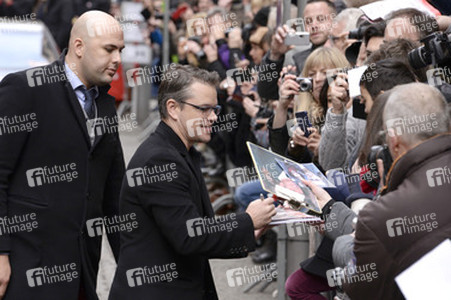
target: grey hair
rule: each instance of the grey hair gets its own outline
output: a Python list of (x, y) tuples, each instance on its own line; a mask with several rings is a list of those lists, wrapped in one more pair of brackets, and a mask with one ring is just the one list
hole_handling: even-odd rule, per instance
[(356, 28), (356, 25), (359, 18), (363, 15), (363, 11), (361, 9), (357, 8), (347, 8), (343, 10), (334, 18), (333, 22), (334, 24), (338, 24), (342, 22), (345, 22), (345, 27), (343, 31), (344, 32), (346, 32)]
[(384, 110), (383, 117), (384, 122), (388, 128), (389, 123), (393, 124), (393, 120), (398, 120), (402, 119), (403, 133), (399, 136), (407, 145), (412, 146), (420, 142), (428, 139), (438, 134), (445, 133), (450, 130), (450, 119), (446, 102), (444, 97), (439, 90), (426, 84), (417, 82), (397, 86), (390, 91), (392, 91), (388, 99)]
[(166, 119), (168, 115), (166, 104), (169, 99), (173, 99), (183, 107), (183, 101), (192, 97), (191, 89), (192, 83), (199, 82), (214, 87), (216, 87), (219, 83), (219, 77), (218, 73), (209, 71), (188, 65), (177, 65), (168, 69), (166, 73), (163, 75), (158, 94), (158, 101), (159, 111), (161, 119)]

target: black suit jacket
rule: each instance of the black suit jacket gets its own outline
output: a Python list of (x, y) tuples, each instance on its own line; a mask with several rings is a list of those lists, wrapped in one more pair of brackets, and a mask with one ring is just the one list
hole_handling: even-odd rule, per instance
[[(217, 299), (208, 259), (217, 258), (243, 257), (255, 249), (254, 230), (252, 220), (248, 214), (243, 213), (228, 217), (220, 222), (223, 229), (235, 222), (235, 228), (229, 231), (221, 230), (209, 234), (191, 226), (193, 219), (206, 217), (211, 219), (214, 215), (200, 168), (200, 154), (192, 147), (189, 151), (174, 131), (166, 123), (161, 122), (155, 132), (140, 146), (131, 160), (122, 185), (120, 210), (122, 214), (135, 214), (138, 224), (137, 228), (129, 232), (121, 232), (121, 248), (118, 265), (109, 299), (183, 299), (188, 300)], [(143, 275), (146, 269), (155, 275), (154, 266), (160, 267), (158, 272), (160, 279), (151, 280)], [(146, 166), (155, 177), (147, 179), (135, 176)], [(175, 271), (177, 276), (169, 281), (160, 280), (162, 275), (167, 274), (168, 266), (173, 264), (169, 271)], [(172, 174), (170, 180), (167, 170)], [(153, 167), (158, 167), (157, 172)]]
[[(81, 278), (89, 300), (96, 299), (95, 287), (101, 244), (101, 235), (90, 237), (87, 233), (86, 221), (91, 219), (118, 214), (120, 186), (125, 168), (115, 120), (114, 98), (107, 94), (108, 87), (100, 88), (100, 94), (96, 101), (99, 117), (109, 121), (110, 126), (96, 137), (95, 145), (91, 146), (84, 114), (80, 104), (69, 82), (64, 78), (64, 52), (61, 59), (42, 68), (7, 75), (0, 84), (0, 114), (2, 118), (0, 141), (0, 217), (11, 218), (35, 215), (36, 227), (30, 231), (19, 230), (10, 226), (9, 232), (0, 226), (0, 253), (8, 251), (13, 273), (4, 299), (78, 299)], [(29, 278), (27, 271), (31, 269), (59, 266), (73, 263), (78, 276), (70, 281), (52, 283), (38, 270)], [(113, 251), (117, 257), (119, 246), (119, 234), (109, 236)], [(24, 130), (28, 126), (24, 116), (36, 123), (30, 131)], [(55, 165), (57, 174), (50, 174)], [(4, 122), (16, 119), (19, 123)], [(43, 169), (47, 170), (46, 175), (42, 175)], [(30, 288), (30, 282), (36, 286)], [(52, 74), (46, 77), (41, 74)]]

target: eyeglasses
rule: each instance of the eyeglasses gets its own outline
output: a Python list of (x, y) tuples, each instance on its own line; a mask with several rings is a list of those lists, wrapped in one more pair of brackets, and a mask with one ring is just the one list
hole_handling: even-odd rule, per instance
[(219, 115), (220, 112), (222, 107), (220, 105), (212, 106), (202, 106), (194, 105), (194, 104), (183, 101), (180, 102), (191, 106), (201, 111), (205, 115), (210, 115), (213, 110), (215, 114), (215, 115)]

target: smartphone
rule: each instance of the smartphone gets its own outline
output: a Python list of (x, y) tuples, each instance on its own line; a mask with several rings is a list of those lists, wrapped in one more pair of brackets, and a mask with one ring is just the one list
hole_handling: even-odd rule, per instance
[(353, 116), (354, 118), (366, 120), (367, 116), (367, 115), (365, 112), (365, 105), (360, 103), (360, 101), (359, 97), (355, 97), (354, 99), (353, 97)]
[(308, 136), (312, 133), (307, 129), (311, 127), (313, 127), (312, 126), (308, 117), (307, 111), (299, 111), (301, 112), (296, 112), (295, 114), (298, 125), (303, 132), (305, 137), (310, 137)]

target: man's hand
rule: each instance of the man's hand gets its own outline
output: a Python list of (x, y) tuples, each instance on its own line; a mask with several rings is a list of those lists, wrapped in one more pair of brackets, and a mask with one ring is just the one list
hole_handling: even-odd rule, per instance
[(282, 27), (278, 27), (277, 30), (272, 39), (270, 50), (270, 54), (269, 59), (275, 61), (276, 61), (280, 60), (282, 55), (283, 55), (295, 46), (289, 46), (285, 45), (285, 39), (288, 33), (289, 29), (287, 25), (283, 25)]
[(11, 269), (8, 255), (0, 255), (0, 300), (4, 297), (10, 278), (11, 273)]
[(273, 202), (275, 201), (271, 198), (267, 198), (263, 200), (258, 199), (251, 202), (245, 212), (248, 213), (252, 220), (254, 227), (254, 231), (262, 228), (271, 222), (271, 218), (276, 214), (276, 210)]
[(241, 37), (241, 30), (239, 27), (235, 27), (229, 32), (228, 39), (228, 45), (229, 49), (237, 49), (235, 48), (241, 49), (243, 45), (243, 41)]
[(321, 209), (323, 209), (323, 208), (332, 198), (324, 189), (318, 186), (312, 182), (311, 181), (303, 180), (301, 179), (304, 184), (310, 188), (313, 193), (316, 197), (318, 201), (318, 203)]
[(308, 142), (307, 147), (315, 156), (318, 156), (318, 153), (320, 141), (321, 136), (316, 128), (312, 127), (309, 128), (309, 129), (311, 133), (308, 138)]

